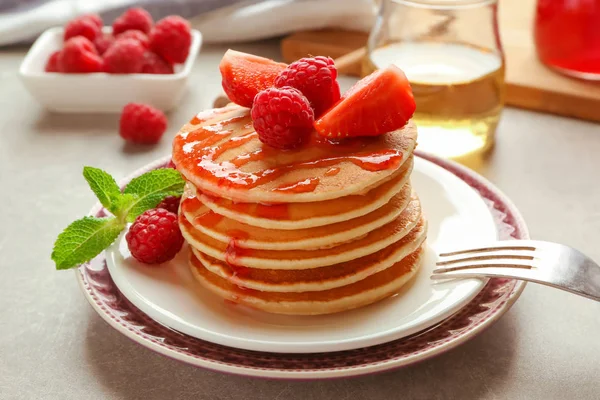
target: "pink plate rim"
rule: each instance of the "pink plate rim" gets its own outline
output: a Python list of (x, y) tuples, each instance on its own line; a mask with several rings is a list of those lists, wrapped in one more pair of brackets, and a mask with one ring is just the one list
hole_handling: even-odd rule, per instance
[[(199, 367), (222, 372), (248, 376), (287, 379), (322, 379), (364, 375), (406, 366), (429, 358), (447, 351), (467, 341), (497, 321), (513, 305), (525, 287), (525, 282), (507, 279), (490, 279), (479, 294), (468, 304), (456, 313), (440, 323), (416, 334), (390, 342), (361, 349), (324, 353), (302, 354), (272, 353), (243, 350), (215, 344), (188, 336), (157, 323), (127, 300), (112, 281), (103, 254), (76, 270), (77, 280), (87, 300), (98, 314), (112, 327), (137, 343), (165, 356)], [(529, 234), (525, 223), (517, 209), (505, 195), (487, 180), (471, 170), (454, 162), (421, 152), (416, 152), (417, 156), (434, 163), (452, 173), (475, 189), (485, 201), (493, 215), (500, 239), (529, 239)], [(153, 169), (165, 167), (171, 159), (169, 155), (138, 170), (122, 181), (122, 186), (133, 178)], [(96, 204), (89, 215), (105, 215), (100, 204)]]

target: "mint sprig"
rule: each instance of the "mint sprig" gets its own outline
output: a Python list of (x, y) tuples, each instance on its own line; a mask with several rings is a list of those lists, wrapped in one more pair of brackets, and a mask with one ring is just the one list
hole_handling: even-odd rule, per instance
[(59, 236), (56, 240), (52, 254), (52, 259), (55, 261), (57, 270), (68, 269), (87, 261), (95, 257), (103, 250), (115, 241), (124, 227), (116, 217), (102, 218), (85, 217), (71, 223)]
[(185, 182), (177, 170), (171, 169), (159, 169), (151, 171), (133, 179), (122, 192), (111, 175), (101, 169), (85, 166), (83, 172), (84, 177), (102, 205), (114, 215), (103, 218), (85, 217), (70, 224), (57, 238), (51, 256), (56, 265), (57, 270), (70, 269), (94, 258), (114, 242), (125, 228), (128, 222), (133, 222), (135, 218), (147, 210), (156, 207), (166, 196), (181, 196)]
[(167, 196), (181, 196), (185, 183), (179, 172), (173, 169), (161, 169), (153, 171), (153, 173), (145, 174), (131, 180), (123, 192), (125, 195), (132, 194), (138, 197), (133, 203), (128, 211), (127, 219), (130, 223), (138, 216), (148, 209), (154, 208)]
[(83, 170), (83, 175), (92, 190), (102, 205), (112, 213), (116, 213), (113, 206), (114, 201), (121, 195), (121, 191), (114, 178), (106, 172), (97, 168), (85, 166)]

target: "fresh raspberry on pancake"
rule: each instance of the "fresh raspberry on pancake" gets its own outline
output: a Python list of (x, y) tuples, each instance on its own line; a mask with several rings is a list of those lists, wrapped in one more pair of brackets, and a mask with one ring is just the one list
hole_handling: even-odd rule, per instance
[(266, 144), (279, 149), (293, 149), (303, 144), (309, 139), (314, 119), (314, 113), (307, 98), (297, 89), (289, 87), (271, 88), (262, 91), (257, 94), (252, 105), (251, 114), (253, 125), (261, 141)]
[(184, 240), (179, 227), (177, 215), (163, 208), (156, 208), (149, 210), (138, 216), (126, 235), (126, 240), (130, 251), (133, 257), (139, 261), (146, 264), (159, 264), (173, 259), (181, 249)]
[(300, 90), (303, 94), (310, 102), (315, 114), (317, 118), (334, 105), (340, 98), (340, 89), (337, 79), (337, 71), (333, 60), (328, 57), (318, 56), (311, 58), (303, 58), (290, 64), (287, 68), (283, 70), (275, 80), (274, 85), (278, 87), (290, 86)]

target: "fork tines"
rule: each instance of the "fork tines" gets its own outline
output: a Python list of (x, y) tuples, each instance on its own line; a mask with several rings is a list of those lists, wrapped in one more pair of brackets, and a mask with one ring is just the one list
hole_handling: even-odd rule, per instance
[(439, 260), (436, 264), (438, 267), (432, 273), (438, 274), (453, 271), (476, 268), (514, 268), (529, 269), (534, 268), (534, 264), (536, 247), (528, 245), (521, 245), (508, 241), (495, 243), (491, 246), (441, 253)]

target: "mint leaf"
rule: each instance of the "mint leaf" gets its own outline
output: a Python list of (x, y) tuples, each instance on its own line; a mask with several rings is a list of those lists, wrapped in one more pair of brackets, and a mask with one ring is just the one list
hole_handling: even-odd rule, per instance
[(115, 214), (119, 220), (123, 222), (127, 220), (127, 216), (131, 208), (138, 199), (138, 196), (134, 194), (121, 194), (117, 197), (112, 199), (113, 205), (116, 211)]
[(127, 222), (134, 222), (137, 217), (147, 210), (151, 209), (156, 208), (163, 199), (168, 196), (180, 196), (173, 192), (160, 192), (147, 195), (137, 201), (136, 203), (129, 211), (126, 218)]
[(137, 199), (131, 206), (127, 215), (127, 221), (131, 222), (138, 216), (147, 210), (155, 207), (167, 196), (182, 196), (185, 182), (180, 173), (173, 169), (157, 169), (144, 174), (134, 179), (128, 184), (123, 193), (137, 195)]
[(112, 213), (115, 214), (118, 209), (114, 204), (114, 199), (118, 199), (121, 194), (121, 191), (113, 177), (103, 170), (93, 167), (85, 166), (83, 170), (83, 175), (92, 190), (96, 195), (101, 204)]
[(92, 259), (100, 253), (107, 247), (114, 242), (126, 225), (114, 217), (104, 218), (85, 217), (70, 224), (58, 237), (54, 245), (51, 257), (55, 263), (57, 271), (72, 268)]

